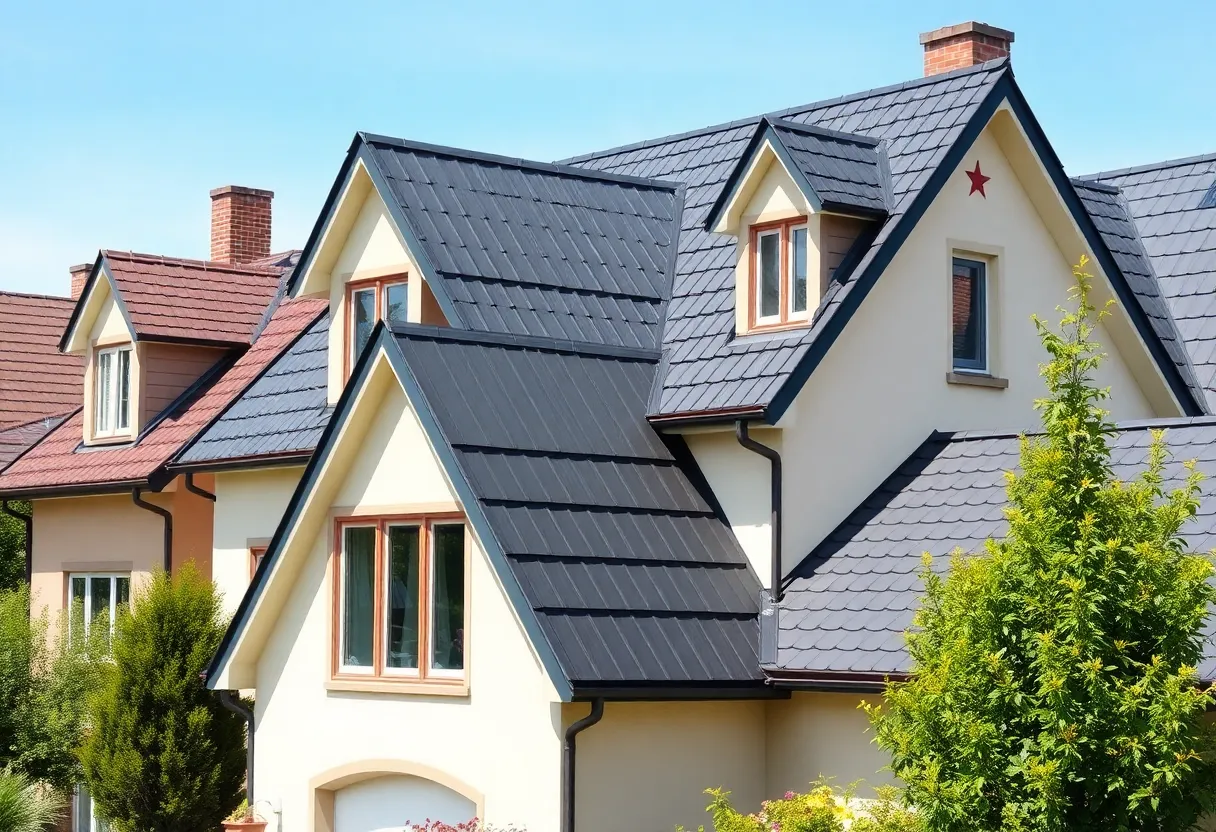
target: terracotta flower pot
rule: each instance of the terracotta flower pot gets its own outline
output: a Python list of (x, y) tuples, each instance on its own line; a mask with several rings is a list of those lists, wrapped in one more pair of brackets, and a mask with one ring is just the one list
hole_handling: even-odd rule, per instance
[(263, 820), (243, 821), (223, 821), (222, 825), (224, 832), (265, 832), (268, 822)]

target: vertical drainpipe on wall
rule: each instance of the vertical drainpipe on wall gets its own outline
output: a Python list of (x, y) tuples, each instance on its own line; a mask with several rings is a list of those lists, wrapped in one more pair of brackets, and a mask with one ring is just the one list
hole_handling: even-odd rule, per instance
[(184, 479), (184, 487), (189, 492), (212, 502), (216, 502), (216, 495), (196, 485), (194, 481), (194, 477), (193, 473), (186, 473)]
[(220, 701), (225, 708), (239, 715), (245, 720), (247, 728), (247, 767), (246, 784), (247, 800), (250, 807), (255, 807), (254, 786), (255, 734), (255, 719), (253, 711), (246, 707), (238, 698), (234, 698), (233, 691), (225, 690), (217, 691)]
[(33, 542), (33, 534), (32, 515), (17, 511), (10, 506), (8, 499), (4, 499), (0, 504), (0, 511), (7, 515), (23, 522), (25, 529), (25, 584), (30, 584), (32, 580)]
[(576, 738), (579, 733), (602, 720), (604, 709), (604, 698), (593, 699), (590, 713), (568, 726), (564, 735), (561, 778), (561, 797), (562, 809), (561, 832), (575, 832), (575, 764)]
[(736, 438), (741, 446), (767, 459), (770, 464), (770, 490), (771, 566), (769, 591), (761, 593), (760, 636), (759, 653), (761, 665), (772, 665), (776, 663), (776, 649), (778, 629), (778, 613), (782, 596), (783, 569), (782, 564), (782, 465), (780, 453), (774, 449), (750, 438), (748, 422), (739, 419), (736, 423)]
[(142, 499), (140, 487), (135, 487), (132, 492), (132, 500), (135, 505), (162, 517), (164, 522), (163, 555), (163, 567), (166, 574), (170, 574), (172, 565), (172, 548), (173, 528), (172, 515), (171, 511)]

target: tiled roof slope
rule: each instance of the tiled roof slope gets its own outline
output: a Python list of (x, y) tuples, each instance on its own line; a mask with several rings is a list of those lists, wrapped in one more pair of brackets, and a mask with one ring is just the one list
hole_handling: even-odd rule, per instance
[(52, 493), (115, 485), (143, 485), (188, 440), (246, 387), (305, 328), (313, 322), (325, 302), (311, 299), (283, 303), (255, 344), (234, 364), (225, 371), (222, 362), (168, 408), (134, 443), (115, 447), (81, 448), (82, 415), (78, 412), (53, 431), (42, 441), (0, 474), (0, 493), (10, 495), (22, 493)]
[(658, 354), (593, 348), (545, 339), (527, 339), (407, 326), (394, 330), (406, 363), (472, 491), (478, 507), (572, 686), (615, 685), (752, 684), (759, 678), (757, 618), (759, 584), (728, 525), (697, 487), (701, 475), (682, 443), (669, 447), (644, 419)]
[(771, 119), (771, 127), (828, 210), (844, 211), (855, 210), (883, 214), (887, 210), (885, 194), (886, 175), (881, 144), (877, 139), (829, 130), (782, 119)]
[(75, 304), (70, 298), (0, 292), (0, 429), (27, 424), (43, 417), (64, 415), (81, 406), (82, 398), (83, 362), (80, 356), (61, 354), (57, 346)]
[(1136, 226), (1145, 250), (1195, 366), (1199, 382), (1206, 391), (1210, 408), (1216, 409), (1216, 154), (1201, 156), (1091, 175), (1084, 178), (1117, 187)]
[(28, 448), (39, 441), (65, 419), (66, 415), (60, 416), (48, 416), (37, 419), (29, 423), (0, 428), (0, 470), (2, 470)]
[[(902, 633), (910, 626), (922, 589), (918, 575), (923, 552), (932, 553), (936, 567), (944, 569), (954, 548), (977, 552), (987, 538), (1005, 535), (1006, 485), (1003, 472), (1018, 468), (1020, 442), (1016, 435), (958, 434), (932, 436), (795, 570), (783, 600), (779, 618), (778, 667), (784, 670), (848, 673), (898, 673), (910, 670)], [(1197, 515), (1182, 529), (1191, 550), (1205, 552), (1216, 546), (1216, 493), (1210, 484), (1216, 471), (1216, 418), (1202, 417), (1172, 421), (1157, 420), (1123, 427), (1112, 440), (1112, 466), (1115, 475), (1128, 480), (1144, 469), (1151, 428), (1169, 427), (1165, 438), (1173, 456), (1165, 471), (1165, 488), (1176, 487), (1187, 478), (1182, 462), (1195, 458), (1198, 469), (1207, 475)], [(1200, 670), (1205, 679), (1216, 679), (1216, 620), (1212, 618), (1206, 627), (1206, 658)]]
[(411, 234), (436, 275), (436, 293), (448, 299), (463, 328), (522, 335), (543, 336), (621, 346), (654, 348), (659, 340), (662, 305), (670, 293), (681, 206), (677, 186), (604, 175), (585, 170), (527, 162), (361, 134), (377, 172), (387, 184), (385, 199), (395, 201)]
[(284, 267), (277, 262), (263, 266), (226, 264), (106, 250), (101, 253), (114, 279), (138, 338), (154, 340), (179, 340), (241, 346), (253, 343), (255, 330), (278, 287)]
[(328, 376), (327, 365), (329, 320), (327, 303), (323, 298), (317, 305), (315, 319), (294, 343), (290, 344), (236, 400), (186, 446), (174, 461), (174, 466), (186, 468), (258, 457), (306, 456), (313, 451), (333, 410), (327, 404)]

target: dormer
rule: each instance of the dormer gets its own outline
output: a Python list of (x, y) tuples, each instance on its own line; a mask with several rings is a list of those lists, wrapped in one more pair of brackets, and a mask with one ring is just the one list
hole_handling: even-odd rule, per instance
[(707, 217), (705, 230), (737, 238), (736, 281), (736, 331), (738, 335), (808, 326), (833, 277), (859, 239), (868, 238), (887, 217), (891, 200), (885, 151), (878, 140), (773, 118), (762, 119), (748, 146)]

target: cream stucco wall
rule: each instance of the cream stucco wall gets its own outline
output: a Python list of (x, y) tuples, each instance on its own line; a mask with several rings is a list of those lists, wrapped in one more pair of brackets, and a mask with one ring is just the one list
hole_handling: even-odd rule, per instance
[(254, 546), (266, 546), (273, 535), (303, 472), (303, 467), (287, 467), (220, 473), (215, 476), (214, 536), (212, 569), (213, 578), (222, 594), (225, 614), (231, 615), (235, 610), (249, 583), (251, 562), (249, 549)]
[(469, 694), (450, 696), (336, 690), (328, 685), (332, 606), (329, 571), (332, 517), (336, 514), (378, 512), (387, 506), (454, 504), (456, 499), (402, 391), (386, 365), (381, 364), (358, 407), (368, 418), (351, 420), (358, 430), (342, 436), (324, 473), (326, 500), (307, 509), (321, 514), (321, 522), (305, 523), (310, 534), (290, 539), (280, 558), (295, 561), (294, 578), (274, 591), (281, 594), (256, 662), (257, 740), (256, 773), (260, 798), (281, 804), (281, 829), (307, 830), (314, 799), (309, 784), (322, 773), (363, 760), (395, 759), (442, 773), (484, 795), (486, 818), (496, 824), (516, 823), (534, 832), (557, 829), (561, 710), (554, 691), (477, 541), (471, 547), (470, 581)]
[(877, 694), (865, 697), (854, 694), (813, 692), (795, 692), (790, 699), (768, 702), (766, 714), (766, 797), (777, 797), (789, 790), (803, 791), (813, 780), (830, 777), (836, 785), (843, 786), (863, 780), (866, 788), (893, 782), (891, 772), (882, 770), (890, 763), (887, 755), (873, 744), (867, 716), (857, 707), (864, 699), (873, 702), (880, 698)]

